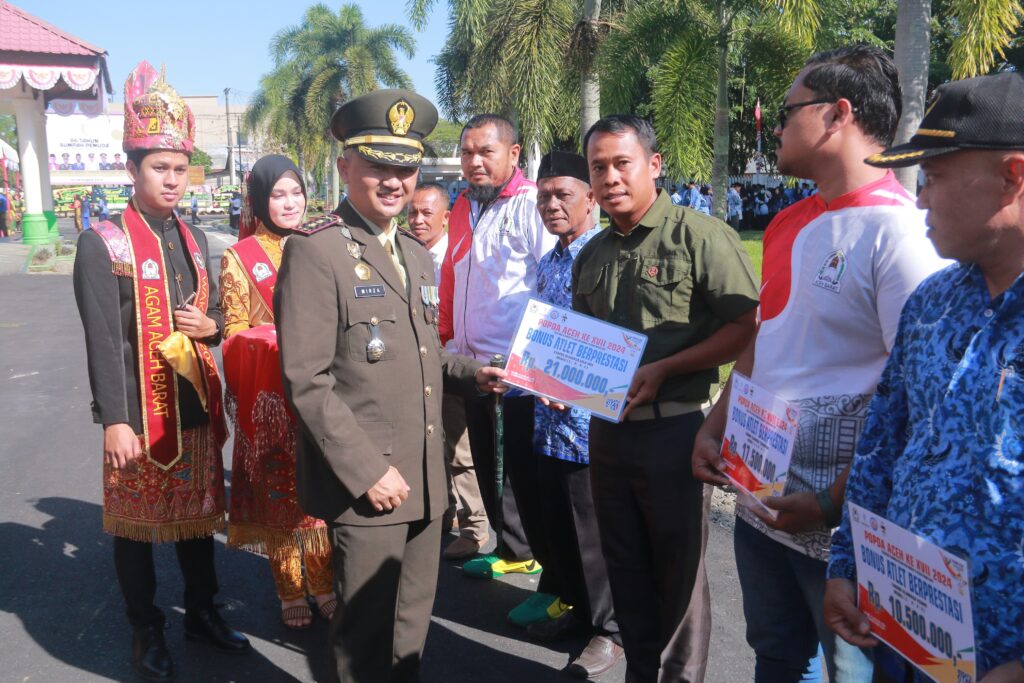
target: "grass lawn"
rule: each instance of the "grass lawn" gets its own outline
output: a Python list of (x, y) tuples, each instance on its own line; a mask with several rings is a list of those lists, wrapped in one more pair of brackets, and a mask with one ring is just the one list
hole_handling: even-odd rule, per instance
[[(762, 242), (763, 232), (750, 230), (752, 231), (741, 231), (740, 235), (743, 245), (749, 256), (760, 284), (761, 271), (762, 267)], [(720, 367), (719, 372), (720, 382), (724, 384), (734, 364), (730, 363)]]
[(740, 232), (740, 236), (743, 244), (752, 262), (756, 274), (760, 279), (762, 264), (762, 242), (763, 232), (759, 231), (750, 230)]

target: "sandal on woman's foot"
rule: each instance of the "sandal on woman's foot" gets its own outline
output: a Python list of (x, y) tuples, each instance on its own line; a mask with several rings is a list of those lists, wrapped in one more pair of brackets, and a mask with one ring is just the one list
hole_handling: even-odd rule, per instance
[(286, 627), (292, 630), (305, 630), (311, 628), (313, 617), (312, 612), (308, 604), (294, 606), (282, 608), (281, 615), (282, 621)]
[(318, 611), (321, 617), (328, 621), (332, 619), (337, 606), (337, 597), (331, 597), (330, 599), (318, 604)]

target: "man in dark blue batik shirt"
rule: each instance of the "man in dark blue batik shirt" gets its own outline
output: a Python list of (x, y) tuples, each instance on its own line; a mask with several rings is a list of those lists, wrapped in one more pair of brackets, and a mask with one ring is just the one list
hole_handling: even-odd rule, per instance
[[(927, 210), (928, 236), (940, 255), (959, 262), (927, 278), (908, 299), (902, 312), (898, 334), (872, 403), (847, 482), (846, 500), (874, 512), (966, 560), (970, 564), (977, 673), (982, 683), (1024, 682), (1024, 412), (1024, 195), (1024, 74), (1009, 72), (949, 83), (939, 88), (918, 132), (907, 143), (868, 158), (866, 163), (887, 168), (920, 163), (926, 179), (917, 204)], [(834, 538), (825, 601), (825, 619), (837, 634), (859, 647), (878, 645), (855, 601), (855, 565), (849, 519), (847, 514)], [(924, 681), (929, 679), (881, 644), (875, 650), (875, 681)]]

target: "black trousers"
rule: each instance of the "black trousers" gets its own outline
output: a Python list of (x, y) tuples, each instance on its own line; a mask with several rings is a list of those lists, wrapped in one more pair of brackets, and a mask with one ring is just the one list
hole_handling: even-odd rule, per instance
[[(116, 536), (113, 542), (115, 567), (119, 584), (125, 599), (129, 622), (135, 628), (152, 625), (163, 625), (165, 618), (163, 612), (153, 604), (157, 585), (153, 557), (153, 545)], [(185, 585), (184, 596), (184, 606), (187, 612), (213, 607), (213, 599), (218, 590), (217, 579), (214, 564), (214, 538), (209, 537), (175, 542), (175, 549)]]
[(548, 556), (543, 572), (553, 584), (551, 591), (573, 607), (573, 613), (591, 625), (596, 634), (608, 636), (621, 645), (619, 627), (616, 621), (612, 601), (612, 595), (601, 547), (597, 520), (591, 490), (589, 466), (538, 454), (539, 481)]
[(701, 682), (705, 676), (710, 635), (710, 596), (702, 559), (707, 530), (706, 507), (708, 503), (702, 483), (691, 475), (691, 454), (695, 434), (703, 422), (703, 414), (696, 412), (674, 417), (614, 424), (593, 417), (590, 424), (590, 469), (594, 501), (616, 616), (627, 660), (627, 681), (631, 683), (680, 682)]
[[(535, 558), (545, 565), (544, 518), (540, 505), (537, 463), (533, 448), (534, 400), (532, 396), (504, 398), (504, 460), (505, 484), (502, 506), (501, 543), (495, 551), (501, 558), (510, 561), (523, 561)], [(466, 400), (466, 415), (473, 461), (486, 512), (492, 523), (496, 518), (495, 456), (494, 445), (494, 397), (475, 397)], [(546, 582), (542, 575), (539, 591), (546, 592)]]

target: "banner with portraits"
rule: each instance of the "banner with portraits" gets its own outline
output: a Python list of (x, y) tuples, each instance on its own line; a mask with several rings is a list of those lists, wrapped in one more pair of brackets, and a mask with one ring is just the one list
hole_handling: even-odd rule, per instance
[(129, 184), (130, 180), (125, 170), (126, 155), (122, 150), (123, 116), (106, 114), (87, 116), (83, 114), (60, 115), (49, 112), (46, 118), (46, 131), (49, 154), (47, 162), (52, 185), (62, 186), (75, 185)]

